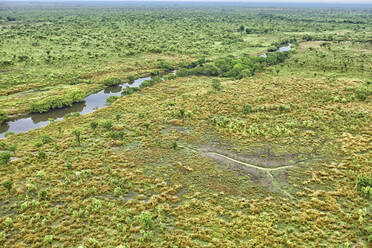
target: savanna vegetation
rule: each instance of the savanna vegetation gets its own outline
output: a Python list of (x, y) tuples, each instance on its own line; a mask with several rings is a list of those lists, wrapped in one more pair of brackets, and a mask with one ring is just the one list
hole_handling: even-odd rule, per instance
[[(0, 247), (127, 247), (359, 247), (372, 247), (372, 127), (372, 9), (280, 8), (251, 7), (247, 5), (173, 4), (104, 4), (22, 4), (2, 3), (0, 9), (0, 124), (27, 113), (43, 113), (81, 103), (86, 96), (103, 89), (129, 83), (142, 76), (153, 76), (136, 87), (123, 88), (122, 93), (105, 99), (110, 105), (86, 115), (68, 114), (62, 121), (52, 121), (49, 125), (23, 133), (7, 133), (0, 143)], [(278, 49), (291, 43), (291, 50), (283, 52)]]

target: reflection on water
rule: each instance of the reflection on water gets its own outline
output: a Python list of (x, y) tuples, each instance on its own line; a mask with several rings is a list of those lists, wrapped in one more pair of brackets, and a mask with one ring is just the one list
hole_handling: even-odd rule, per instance
[(107, 94), (112, 93), (116, 93), (121, 92), (122, 88), (120, 85), (119, 86), (115, 86), (107, 87), (108, 88), (104, 89), (104, 93)]
[(0, 125), (0, 138), (3, 138), (6, 132), (10, 131), (16, 133), (25, 132), (45, 126), (50, 123), (49, 119), (62, 120), (65, 115), (71, 113), (77, 112), (81, 114), (81, 115), (88, 114), (96, 110), (107, 106), (106, 99), (111, 96), (120, 96), (123, 89), (127, 87), (137, 87), (141, 85), (144, 81), (152, 79), (150, 77), (143, 77), (145, 78), (140, 78), (131, 83), (126, 83), (121, 85), (108, 87), (94, 94), (90, 95), (85, 98), (83, 102), (75, 103), (70, 107), (60, 109), (56, 109), (45, 113), (33, 113), (15, 120)]
[(291, 44), (287, 45), (289, 46), (281, 47), (279, 48), (279, 52), (285, 52), (290, 50), (291, 48)]

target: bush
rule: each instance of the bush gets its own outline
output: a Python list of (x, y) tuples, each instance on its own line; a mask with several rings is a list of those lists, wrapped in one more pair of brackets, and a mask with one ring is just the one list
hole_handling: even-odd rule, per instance
[(7, 131), (4, 136), (7, 137), (11, 135), (14, 135), (15, 133), (11, 131)]
[(2, 184), (4, 188), (6, 188), (8, 191), (9, 193), (11, 191), (13, 183), (13, 181), (9, 180), (6, 181)]
[(368, 85), (364, 85), (362, 86), (361, 86), (357, 88), (356, 87), (355, 94), (356, 92), (356, 97), (360, 100), (364, 101), (366, 100), (368, 96), (372, 95), (372, 87), (371, 87)]
[(41, 159), (45, 159), (46, 157), (46, 153), (42, 151), (39, 151), (38, 153), (38, 157)]
[(47, 98), (41, 100), (32, 104), (31, 103), (30, 111), (33, 113), (41, 113), (46, 112), (50, 110), (70, 106), (74, 103), (83, 101), (85, 97), (85, 93), (83, 91), (79, 90), (73, 90), (75, 91), (71, 91), (64, 95), (60, 95)]
[(172, 73), (170, 74), (168, 74), (163, 77), (165, 81), (166, 80), (171, 80), (176, 78), (176, 75)]
[(90, 123), (90, 127), (94, 130), (97, 128), (98, 124), (98, 122), (96, 121), (91, 121)]
[(213, 79), (212, 82), (212, 88), (217, 91), (220, 91), (222, 88), (221, 82), (217, 79)]
[(131, 75), (130, 74), (127, 78), (127, 79), (130, 83), (135, 81), (135, 76)]
[[(262, 70), (264, 66), (274, 65), (282, 62), (289, 56), (290, 52), (281, 52), (277, 51), (277, 52), (268, 53), (266, 58), (261, 57), (249, 56), (244, 56), (239, 58), (235, 58), (232, 56), (230, 56), (219, 58), (215, 61), (200, 65), (190, 68), (183, 68), (177, 71), (177, 76), (201, 75), (212, 76), (216, 76), (229, 77), (237, 79), (253, 76), (256, 71)], [(272, 48), (273, 51), (277, 50), (277, 47)]]
[(14, 64), (12, 61), (0, 61), (0, 67), (5, 67), (10, 66)]
[(122, 84), (122, 80), (121, 80), (118, 78), (108, 78), (110, 79), (105, 79), (103, 82), (104, 85), (109, 86), (113, 86)]
[(136, 87), (127, 87), (123, 89), (121, 93), (122, 96), (129, 95), (133, 93), (138, 90), (140, 89)]
[(80, 137), (82, 132), (81, 129), (78, 128), (74, 130), (70, 133), (75, 136), (77, 144), (80, 145), (81, 142)]
[(356, 186), (357, 190), (361, 192), (364, 195), (368, 197), (372, 197), (372, 178), (370, 178), (366, 176), (359, 176), (356, 182)]
[(4, 123), (7, 119), (8, 117), (7, 113), (3, 110), (0, 110), (0, 124)]
[(148, 229), (152, 228), (154, 224), (151, 213), (146, 211), (140, 214), (140, 216), (139, 220), (141, 224), (144, 228)]
[(10, 152), (6, 151), (5, 152), (1, 152), (0, 155), (0, 165), (4, 165), (9, 163), (10, 162), (11, 154)]
[(45, 134), (46, 135), (42, 135), (41, 138), (41, 142), (44, 144), (50, 143), (52, 140), (52, 139), (49, 135)]
[(116, 101), (116, 100), (120, 98), (120, 96), (111, 96), (107, 98), (106, 101), (107, 103), (111, 104)]
[(252, 106), (249, 104), (245, 104), (243, 107), (243, 114), (248, 114), (252, 112), (253, 110)]
[(45, 200), (47, 197), (47, 191), (43, 190), (42, 189), (39, 193), (39, 198), (43, 200)]
[(15, 153), (16, 149), (17, 149), (17, 145), (15, 144), (13, 144), (9, 146), (8, 149), (9, 151)]
[(113, 128), (113, 124), (112, 120), (107, 120), (103, 122), (101, 123), (103, 124), (101, 124), (103, 128), (107, 130), (111, 130), (112, 126)]

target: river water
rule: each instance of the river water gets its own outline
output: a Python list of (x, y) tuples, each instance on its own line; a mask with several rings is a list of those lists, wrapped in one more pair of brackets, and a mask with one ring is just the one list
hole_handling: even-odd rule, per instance
[[(141, 85), (144, 81), (152, 79), (149, 77), (144, 77), (136, 80), (132, 83), (127, 83), (120, 85), (116, 86), (112, 86), (98, 92), (90, 95), (85, 98), (82, 102), (75, 103), (70, 107), (60, 109), (56, 109), (43, 113), (33, 113), (26, 115), (14, 120), (9, 121), (0, 125), (0, 138), (4, 138), (6, 132), (13, 132), (16, 134), (21, 132), (25, 132), (45, 126), (49, 124), (52, 120), (57, 121), (62, 120), (65, 115), (73, 113), (79, 113), (83, 115), (91, 113), (98, 109), (108, 106), (106, 99), (111, 96), (120, 96), (124, 88), (129, 87), (137, 87)], [(291, 44), (288, 44), (288, 46), (280, 47), (278, 51), (281, 52), (289, 51), (291, 48)], [(263, 57), (267, 57), (266, 53), (259, 56)], [(175, 71), (172, 72), (175, 74)]]
[(6, 132), (13, 132), (16, 134), (21, 132), (25, 132), (45, 126), (49, 124), (52, 119), (56, 121), (62, 120), (65, 115), (73, 113), (79, 113), (83, 115), (91, 113), (98, 109), (109, 106), (106, 101), (108, 97), (113, 96), (120, 96), (124, 88), (129, 87), (137, 87), (141, 85), (144, 81), (152, 79), (149, 77), (144, 77), (136, 80), (132, 83), (127, 83), (120, 85), (116, 86), (112, 86), (98, 92), (90, 95), (85, 98), (82, 102), (75, 103), (70, 107), (63, 108), (59, 109), (55, 109), (44, 113), (33, 113), (26, 115), (14, 120), (9, 121), (0, 125), (0, 138), (4, 138)]

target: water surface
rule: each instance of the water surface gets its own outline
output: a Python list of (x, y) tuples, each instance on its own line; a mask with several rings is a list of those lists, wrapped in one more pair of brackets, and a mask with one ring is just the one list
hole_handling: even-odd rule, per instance
[[(286, 52), (290, 50), (291, 48), (291, 44), (292, 46), (291, 42), (290, 44), (287, 45), (289, 46), (284, 46), (279, 48), (278, 51), (281, 52)], [(265, 58), (267, 57), (267, 53), (263, 53), (265, 54), (260, 55), (260, 57), (264, 57)]]
[[(56, 109), (43, 113), (33, 113), (5, 123), (0, 126), (0, 138), (4, 138), (5, 133), (10, 131), (16, 134), (21, 132), (25, 132), (45, 126), (49, 124), (51, 119), (58, 121), (63, 119), (66, 114), (75, 113), (79, 113), (83, 115), (91, 113), (98, 109), (108, 106), (106, 100), (111, 96), (120, 96), (124, 88), (129, 87), (137, 87), (141, 85), (144, 81), (152, 79), (149, 77), (144, 77), (136, 80), (132, 83), (127, 83), (120, 85), (116, 86), (112, 86), (98, 92), (90, 95), (85, 98), (82, 102), (75, 103), (70, 107), (60, 109)], [(288, 44), (288, 46), (281, 47), (277, 50), (280, 52), (285, 52), (291, 50), (291, 44)], [(267, 58), (267, 53), (263, 53), (263, 54), (259, 56)], [(173, 71), (174, 74), (177, 71)]]
[(30, 130), (36, 129), (48, 125), (51, 121), (51, 119), (58, 121), (63, 119), (66, 114), (77, 113), (83, 115), (91, 113), (98, 109), (108, 106), (106, 100), (111, 96), (120, 96), (124, 88), (129, 87), (137, 87), (141, 85), (144, 81), (152, 79), (150, 77), (144, 77), (138, 79), (131, 83), (127, 83), (120, 85), (116, 86), (112, 86), (98, 92), (90, 95), (86, 97), (83, 101), (78, 103), (74, 103), (71, 107), (67, 107), (59, 109), (55, 109), (44, 113), (32, 113), (21, 117), (14, 120), (9, 121), (0, 125), (0, 138), (4, 138), (6, 132), (12, 131), (16, 134), (22, 132), (26, 132)]

